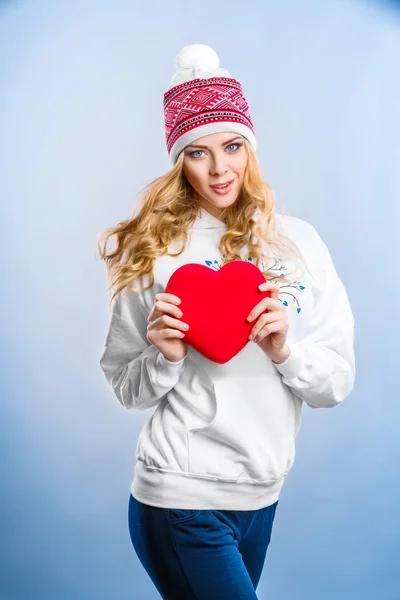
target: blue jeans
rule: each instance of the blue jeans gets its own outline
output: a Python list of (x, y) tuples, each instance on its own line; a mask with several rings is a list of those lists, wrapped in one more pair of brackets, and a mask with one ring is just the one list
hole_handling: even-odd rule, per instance
[(275, 513), (279, 500), (273, 504), (258, 510), (239, 511), (233, 510), (205, 510), (162, 508), (143, 504), (130, 494), (128, 517), (130, 537), (138, 558), (164, 600), (257, 600), (256, 590), (262, 571), (271, 535)]

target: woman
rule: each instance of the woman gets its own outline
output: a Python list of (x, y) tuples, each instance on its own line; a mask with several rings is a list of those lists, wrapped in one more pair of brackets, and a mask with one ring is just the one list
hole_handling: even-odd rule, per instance
[[(177, 56), (178, 70), (164, 96), (164, 106), (167, 147), (173, 168), (150, 184), (136, 214), (107, 231), (101, 255), (106, 262), (114, 289), (109, 327), (100, 365), (119, 402), (127, 409), (155, 409), (141, 431), (136, 448), (136, 463), (129, 501), (129, 531), (136, 554), (164, 599), (255, 599), (281, 490), (295, 457), (295, 440), (300, 426), (303, 401), (313, 408), (337, 406), (352, 392), (355, 376), (354, 323), (348, 297), (327, 249), (314, 227), (302, 219), (275, 214), (274, 194), (262, 176), (255, 152), (256, 140), (249, 109), (240, 83), (219, 65), (218, 57), (210, 47), (197, 44), (185, 47)], [(215, 270), (234, 260), (251, 260), (264, 274), (266, 281), (262, 288), (272, 293), (253, 308), (249, 320), (253, 323), (252, 336), (242, 351), (225, 364), (213, 363), (185, 342), (187, 327), (177, 297), (164, 291), (171, 274), (184, 263), (199, 263)], [(107, 240), (116, 234), (116, 250), (106, 253)], [(230, 183), (224, 190), (216, 187)]]

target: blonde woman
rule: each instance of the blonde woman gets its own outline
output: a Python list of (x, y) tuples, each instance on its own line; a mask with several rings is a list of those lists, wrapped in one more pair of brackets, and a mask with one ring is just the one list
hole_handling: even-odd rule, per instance
[[(219, 59), (211, 47), (198, 44), (184, 47), (177, 57), (177, 71), (164, 95), (166, 144), (173, 168), (149, 184), (134, 216), (105, 231), (100, 253), (106, 263), (112, 291), (109, 327), (100, 365), (118, 401), (127, 409), (153, 409), (139, 436), (136, 448), (136, 463), (129, 496), (128, 519), (130, 538), (138, 557), (163, 599), (171, 600), (255, 600), (281, 490), (295, 459), (295, 440), (300, 426), (303, 401), (313, 408), (329, 408), (340, 404), (353, 390), (355, 376), (354, 323), (348, 297), (327, 249), (314, 227), (306, 221), (276, 213), (274, 194), (262, 176), (256, 153), (256, 139), (249, 108), (240, 83), (219, 65)], [(178, 266), (196, 262), (214, 270), (233, 260), (251, 261), (266, 276), (262, 289), (272, 292), (250, 311), (251, 334), (245, 348), (225, 364), (213, 363), (184, 341), (187, 328), (178, 297), (164, 292), (167, 282)], [(116, 247), (108, 252), (107, 241), (115, 235)]]

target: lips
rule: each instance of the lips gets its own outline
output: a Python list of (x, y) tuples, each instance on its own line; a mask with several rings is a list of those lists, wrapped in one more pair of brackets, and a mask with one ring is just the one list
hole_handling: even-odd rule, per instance
[(219, 189), (218, 185), (219, 186), (222, 185), (229, 184), (233, 181), (235, 180), (229, 180), (231, 181), (223, 182), (222, 182), (218, 184), (211, 185), (209, 186), (213, 188), (214, 189)]

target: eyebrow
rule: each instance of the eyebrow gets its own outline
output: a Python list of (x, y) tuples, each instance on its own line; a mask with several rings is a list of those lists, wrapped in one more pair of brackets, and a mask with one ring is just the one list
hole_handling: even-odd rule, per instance
[[(233, 138), (222, 143), (221, 146), (223, 146), (232, 143), (233, 141), (241, 139), (240, 136), (237, 136)], [(197, 148), (208, 149), (208, 147), (206, 146), (194, 144), (189, 144), (186, 148), (196, 147)]]

